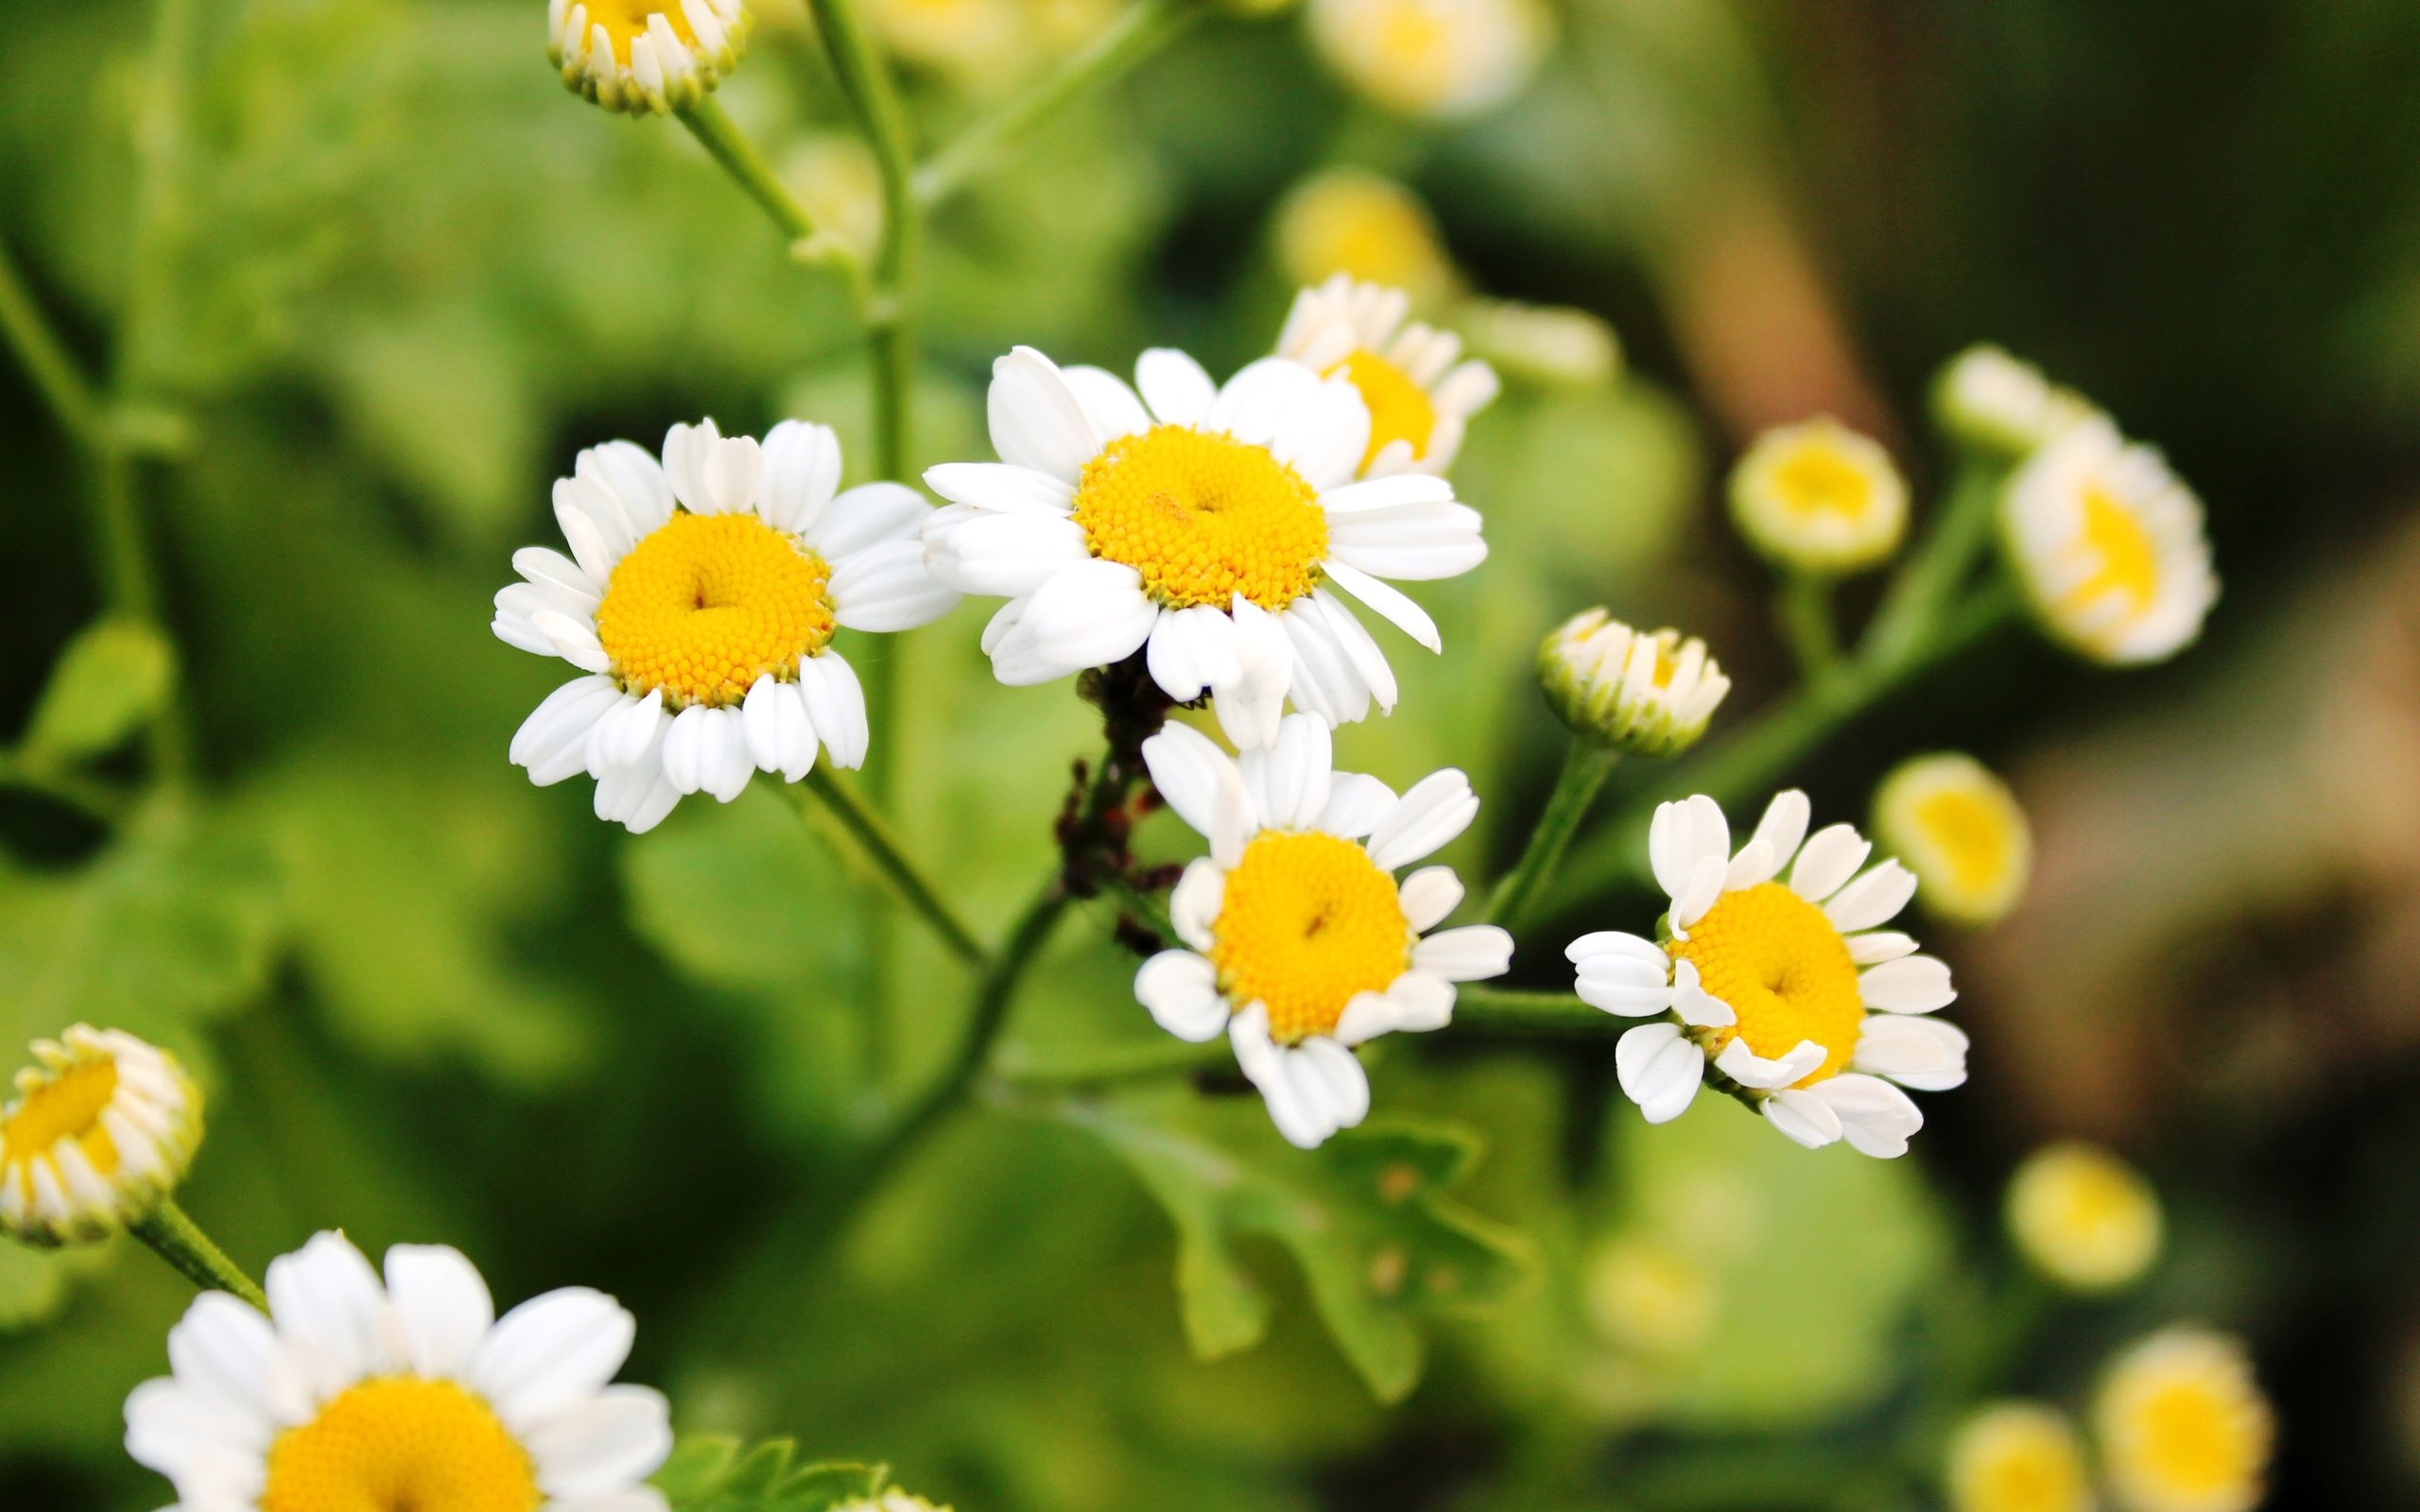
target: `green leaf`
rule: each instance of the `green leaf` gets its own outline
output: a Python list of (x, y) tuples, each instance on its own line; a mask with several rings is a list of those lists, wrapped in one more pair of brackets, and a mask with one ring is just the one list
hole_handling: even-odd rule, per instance
[(1510, 1293), (1530, 1271), (1529, 1250), (1520, 1239), (1447, 1197), (1478, 1157), (1478, 1140), (1460, 1127), (1401, 1120), (1378, 1122), (1340, 1134), (1312, 1153), (1291, 1149), (1273, 1132), (1257, 1100), (1217, 1103), (1179, 1094), (1066, 1105), (1063, 1117), (1099, 1139), (1125, 1160), (1167, 1211), (1178, 1231), (1177, 1280), (1188, 1333), (1198, 1354), (1213, 1358), (1249, 1348), (1266, 1332), (1270, 1301), (1241, 1259), (1239, 1242), (1250, 1234), (1272, 1238), (1296, 1259), (1320, 1314), (1349, 1362), (1379, 1400), (1400, 1400), (1420, 1380), (1425, 1351), (1420, 1314), (1476, 1312)]
[(164, 706), (175, 683), (175, 661), (172, 647), (154, 627), (129, 620), (101, 620), (82, 630), (62, 654), (36, 708), (22, 748), (25, 758), (37, 764), (61, 765), (102, 755), (117, 747)]
[(880, 1497), (889, 1487), (888, 1466), (838, 1462), (794, 1465), (795, 1445), (787, 1439), (769, 1440), (749, 1448), (733, 1438), (703, 1436), (683, 1439), (654, 1479), (677, 1512), (822, 1512), (847, 1502)]

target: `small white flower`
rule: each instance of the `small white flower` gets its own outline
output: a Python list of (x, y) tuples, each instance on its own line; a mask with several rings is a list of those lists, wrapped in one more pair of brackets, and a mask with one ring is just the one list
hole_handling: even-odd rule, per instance
[(1986, 925), (2005, 918), (2022, 899), (2031, 872), (2031, 836), (2026, 816), (2007, 784), (1971, 757), (1956, 752), (1911, 757), (1894, 768), (1876, 790), (1873, 819), (1876, 837), (1917, 874), (1924, 909), (1933, 917), (1966, 925)]
[(1277, 343), (1277, 352), (1329, 377), (1343, 376), (1358, 390), (1371, 416), (1369, 442), (1357, 473), (1367, 478), (1410, 472), (1444, 474), (1457, 455), (1470, 419), (1496, 397), (1501, 387), (1488, 363), (1462, 359), (1461, 338), (1418, 321), (1408, 321), (1411, 297), (1402, 289), (1358, 281), (1340, 273), (1298, 292)]
[(2255, 1377), (2248, 1353), (2240, 1340), (2206, 1328), (2185, 1326), (2165, 1330), (2134, 1345), (2111, 1365), (2095, 1402), (2094, 1425), (2113, 1499), (2122, 1512), (2248, 1512), (2262, 1501), (2274, 1435), (2274, 1416)]
[(512, 559), (524, 580), (497, 593), (493, 632), (510, 645), (568, 661), (586, 674), (552, 693), (514, 735), (510, 758), (542, 786), (585, 772), (596, 779), (596, 813), (641, 833), (659, 823), (683, 795), (705, 791), (729, 803), (759, 769), (800, 781), (819, 754), (844, 769), (863, 763), (870, 733), (856, 676), (831, 644), (838, 630), (893, 632), (927, 623), (953, 608), (959, 595), (927, 574), (918, 532), (933, 509), (918, 492), (896, 483), (871, 483), (835, 495), (842, 463), (837, 438), (828, 427), (785, 421), (760, 445), (747, 437), (723, 438), (709, 421), (670, 428), (663, 460), (622, 440), (581, 452), (573, 475), (555, 484), (555, 514), (572, 552), (525, 547)]
[(1645, 635), (1611, 619), (1601, 607), (1582, 612), (1548, 635), (1541, 646), (1539, 668), (1542, 686), (1561, 719), (1576, 732), (1634, 754), (1668, 757), (1695, 743), (1731, 685), (1702, 642), (1668, 628)]
[(1886, 1158), (1902, 1155), (1923, 1118), (1901, 1088), (1944, 1091), (1964, 1083), (1968, 1040), (1954, 1026), (1927, 1016), (1954, 999), (1948, 969), (1903, 933), (1882, 929), (1916, 893), (1916, 878), (1894, 860), (1859, 872), (1873, 847), (1847, 823), (1806, 834), (1811, 806), (1793, 789), (1773, 799), (1753, 836), (1734, 853), (1721, 807), (1704, 795), (1659, 805), (1650, 832), (1653, 876), (1670, 898), (1666, 944), (1610, 930), (1581, 936), (1565, 952), (1577, 970), (1576, 995), (1609, 1014), (1655, 1020), (1626, 1032), (1616, 1048), (1619, 1083), (1650, 1123), (1667, 1123), (1685, 1110), (1709, 1074), (1739, 1089), (1782, 1134), (1809, 1148), (1844, 1139), (1863, 1154)]
[(1310, 0), (1308, 14), (1312, 38), (1321, 55), (1339, 75), (1374, 102), (1401, 114), (1446, 119), (1474, 117), (1507, 103), (1529, 84), (1554, 34), (1552, 13), (1534, 0)]
[(2064, 1142), (2044, 1147), (2028, 1158), (2010, 1180), (2005, 1213), (2009, 1232), (2029, 1263), (2049, 1279), (2078, 1292), (2103, 1293), (2119, 1289), (2141, 1278), (2158, 1256), (2165, 1225), (2157, 1193), (2138, 1172), (2106, 1149), (2079, 1142)]
[(1789, 569), (1826, 576), (1858, 572), (1888, 559), (1904, 537), (1909, 512), (1906, 486), (1887, 452), (1877, 442), (1826, 417), (1769, 430), (1759, 437), (1733, 471), (1729, 493), (1734, 520), (1750, 544), (1768, 560)]
[(1934, 409), (1943, 427), (1953, 438), (1976, 451), (2006, 459), (2020, 458), (2099, 412), (2092, 404), (2072, 390), (2051, 384), (2039, 369), (1996, 346), (1981, 344), (1966, 349), (1943, 369), (1933, 389)]
[(2092, 1512), (2095, 1499), (2080, 1436), (2065, 1415), (2041, 1403), (2005, 1400), (1979, 1411), (1960, 1428), (1950, 1442), (1945, 1477), (1949, 1512)]
[(1435, 651), (1441, 639), (1427, 613), (1380, 578), (1428, 579), (1459, 576), (1485, 558), (1479, 518), (1443, 479), (1417, 473), (1354, 482), (1368, 443), (1369, 413), (1354, 387), (1282, 358), (1262, 358), (1219, 387), (1189, 356), (1164, 348), (1142, 354), (1135, 389), (1098, 368), (1063, 369), (1022, 347), (996, 361), (990, 394), (990, 430), (1000, 462), (946, 464), (927, 471), (926, 484), (951, 502), (925, 526), (926, 556), (936, 578), (966, 593), (1007, 597), (982, 637), (999, 679), (1012, 685), (1039, 683), (1145, 651), (1153, 681), (1178, 702), (1212, 695), (1222, 726), (1238, 746), (1266, 746), (1287, 700), (1335, 724), (1393, 707), (1397, 685), (1382, 651), (1335, 592), (1341, 589)]
[(1475, 817), (1479, 803), (1460, 770), (1434, 772), (1399, 798), (1373, 777), (1333, 772), (1329, 727), (1313, 715), (1287, 716), (1272, 747), (1231, 758), (1197, 730), (1172, 724), (1143, 744), (1146, 762), (1167, 804), (1211, 843), (1211, 856), (1191, 862), (1170, 898), (1170, 919), (1184, 946), (1153, 955), (1136, 974), (1135, 994), (1164, 1029), (1195, 1043), (1226, 1032), (1244, 1074), (1263, 1094), (1280, 1133), (1304, 1149), (1360, 1122), (1370, 1107), (1370, 1085), (1351, 1047), (1390, 1032), (1436, 1030), (1450, 1022), (1457, 982), (1497, 976), (1508, 969), (1513, 941), (1503, 929), (1482, 924), (1426, 934), (1458, 907), (1464, 890), (1448, 867), (1428, 866), (1397, 882), (1392, 872), (1452, 842)]
[(484, 1280), (459, 1252), (441, 1246), (397, 1246), (387, 1252), (384, 1280), (340, 1234), (320, 1233), (301, 1250), (272, 1262), (266, 1277), (268, 1315), (222, 1292), (203, 1293), (167, 1336), (172, 1375), (140, 1384), (125, 1404), (129, 1454), (173, 1482), (183, 1512), (317, 1512), (336, 1508), (412, 1508), (472, 1512), (664, 1512), (665, 1499), (646, 1483), (671, 1448), (666, 1401), (651, 1388), (611, 1383), (632, 1344), (634, 1319), (609, 1297), (579, 1287), (547, 1293), (497, 1318)]
[(36, 1064), (16, 1074), (16, 1098), (0, 1109), (0, 1230), (38, 1246), (97, 1240), (148, 1215), (185, 1176), (202, 1138), (201, 1091), (170, 1055), (129, 1034), (78, 1024), (54, 1040), (36, 1040), (30, 1048)]
[(2125, 440), (2107, 420), (2097, 416), (2072, 426), (2035, 453), (2010, 481), (2002, 497), (2001, 526), (2004, 548), (2040, 623), (2058, 640), (2095, 662), (2136, 665), (2165, 660), (2194, 641), (2219, 593), (2200, 500), (2169, 469), (2157, 450)]
[(751, 25), (745, 0), (549, 0), (549, 56), (569, 88), (607, 109), (637, 114), (663, 113), (695, 104), (738, 64)]

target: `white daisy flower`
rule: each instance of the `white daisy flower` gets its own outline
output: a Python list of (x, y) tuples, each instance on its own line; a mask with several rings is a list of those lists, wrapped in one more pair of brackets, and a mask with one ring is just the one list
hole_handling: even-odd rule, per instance
[(1991, 344), (1979, 344), (1966, 349), (1945, 365), (1934, 383), (1933, 410), (1945, 432), (1966, 446), (1988, 455), (2018, 459), (2099, 412), (2093, 404), (2075, 391), (2051, 383), (2039, 369)]
[(1098, 368), (1060, 369), (1033, 349), (1021, 348), (996, 361), (990, 394), (991, 431), (1000, 462), (946, 464), (927, 471), (926, 484), (953, 504), (932, 515), (924, 536), (933, 576), (966, 593), (1008, 597), (982, 637), (1001, 681), (1035, 684), (1145, 651), (1153, 681), (1179, 702), (1213, 695), (1222, 726), (1238, 746), (1266, 746), (1287, 700), (1335, 724), (1393, 707), (1397, 683), (1378, 645), (1336, 593), (1341, 589), (1434, 651), (1441, 642), (1429, 615), (1381, 578), (1437, 579), (1469, 571), (1486, 557), (1479, 518), (1443, 479), (1419, 473), (1354, 482), (1369, 438), (1369, 413), (1355, 387), (1279, 357), (1258, 360), (1219, 387), (1184, 353), (1162, 348), (1142, 354), (1135, 389)]
[(1877, 787), (1873, 805), (1873, 828), (1877, 840), (1907, 864), (1919, 879), (1924, 907), (1933, 918), (1979, 927), (2003, 919), (2021, 901), (2031, 873), (2031, 835), (2025, 813), (2009, 785), (1969, 755), (1947, 752), (1914, 756), (1900, 763)]
[(605, 109), (636, 114), (664, 113), (695, 104), (736, 66), (747, 41), (751, 19), (744, 0), (549, 0), (549, 60), (560, 69), (566, 86)]
[(2193, 641), (2219, 593), (2200, 501), (2152, 447), (2127, 441), (2104, 417), (2096, 416), (2073, 425), (2038, 450), (2010, 481), (2001, 500), (2003, 545), (2038, 619), (2054, 637), (2092, 660), (2119, 665), (2164, 661)]
[(1315, 48), (1337, 74), (1376, 104), (1402, 114), (1441, 119), (1469, 118), (1505, 105), (1527, 86), (1544, 58), (1554, 32), (1553, 13), (1535, 0), (1309, 0), (1308, 21)]
[(1733, 517), (1746, 541), (1767, 560), (1789, 570), (1827, 576), (1856, 573), (1882, 562), (1896, 550), (1905, 534), (1909, 513), (1907, 488), (1887, 451), (1876, 441), (1826, 416), (1764, 431), (1734, 468), (1729, 491)]
[(1142, 746), (1147, 765), (1167, 804), (1211, 842), (1212, 855), (1191, 862), (1170, 898), (1170, 920), (1185, 945), (1149, 959), (1136, 975), (1135, 994), (1162, 1027), (1192, 1043), (1227, 1033), (1244, 1074), (1259, 1089), (1282, 1135), (1304, 1149), (1360, 1122), (1371, 1103), (1367, 1078), (1350, 1048), (1391, 1031), (1431, 1031), (1450, 1022), (1457, 982), (1493, 977), (1507, 971), (1513, 942), (1505, 930), (1485, 924), (1424, 935), (1459, 906), (1464, 891), (1449, 867), (1428, 866), (1397, 882), (1392, 873), (1450, 843), (1475, 817), (1479, 803), (1461, 770), (1434, 772), (1399, 798), (1373, 777), (1332, 772), (1330, 729), (1314, 715), (1287, 716), (1272, 746), (1231, 758), (1197, 730), (1171, 724)]
[(402, 1245), (388, 1250), (384, 1280), (342, 1235), (319, 1233), (301, 1250), (272, 1262), (267, 1275), (268, 1316), (224, 1292), (200, 1295), (167, 1337), (172, 1375), (140, 1384), (126, 1401), (128, 1452), (175, 1484), (181, 1512), (332, 1512), (336, 1509), (441, 1509), (445, 1512), (664, 1512), (665, 1499), (646, 1483), (672, 1445), (666, 1400), (648, 1387), (609, 1383), (630, 1351), (635, 1322), (613, 1298), (585, 1288), (558, 1289), (497, 1317), (481, 1275), (455, 1249)]
[(1948, 1449), (1945, 1482), (1949, 1512), (2093, 1512), (2095, 1504), (2090, 1475), (2080, 1436), (2066, 1417), (2053, 1408), (2032, 1401), (2001, 1401), (1977, 1412), (1954, 1434)]
[(1666, 944), (1614, 931), (1584, 935), (1565, 952), (1577, 969), (1576, 995), (1611, 1014), (1658, 1020), (1625, 1032), (1616, 1050), (1619, 1084), (1651, 1124), (1668, 1122), (1690, 1106), (1703, 1078), (1738, 1090), (1781, 1133), (1810, 1148), (1841, 1140), (1869, 1156), (1896, 1157), (1923, 1120), (1901, 1088), (1943, 1091), (1963, 1083), (1968, 1038), (1951, 1025), (1926, 1016), (1955, 999), (1947, 967), (1901, 932), (1880, 929), (1914, 897), (1916, 879), (1894, 860), (1858, 874), (1872, 845), (1844, 822), (1806, 836), (1810, 809), (1805, 794), (1792, 789), (1774, 798), (1753, 836), (1734, 854), (1722, 809), (1704, 795), (1658, 806), (1650, 833), (1653, 875), (1670, 898)]
[(19, 1071), (13, 1082), (18, 1095), (0, 1110), (0, 1230), (37, 1246), (101, 1239), (148, 1215), (183, 1177), (202, 1140), (202, 1094), (172, 1056), (127, 1033), (79, 1024), (30, 1047), (36, 1065)]
[(2139, 1280), (2158, 1259), (2165, 1228), (2164, 1212), (2155, 1189), (2139, 1172), (2108, 1149), (2082, 1142), (2064, 1140), (2031, 1154), (2011, 1179), (2005, 1201), (2005, 1223), (2018, 1249), (2037, 1271), (2068, 1289), (2085, 1293), (2112, 1293)]
[(1418, 321), (1407, 321), (1411, 301), (1408, 292), (1338, 273), (1318, 285), (1299, 290), (1277, 342), (1277, 352), (1329, 377), (1343, 376), (1358, 390), (1370, 414), (1370, 437), (1357, 472), (1366, 478), (1412, 472), (1444, 474), (1457, 454), (1470, 418), (1495, 399), (1501, 387), (1492, 367), (1478, 359), (1461, 360), (1461, 338)]
[(2275, 1435), (2274, 1413), (2258, 1383), (2242, 1340), (2198, 1325), (2164, 1329), (2129, 1348), (2112, 1363), (2094, 1402), (2093, 1420), (2113, 1500), (2123, 1512), (2248, 1512), (2263, 1501)]
[(832, 644), (837, 630), (898, 631), (944, 614), (959, 596), (927, 575), (918, 533), (932, 507), (911, 488), (880, 481), (835, 494), (842, 459), (831, 429), (793, 421), (777, 425), (765, 440), (720, 437), (711, 421), (670, 428), (662, 461), (622, 440), (581, 452), (573, 476), (555, 483), (555, 511), (572, 553), (525, 547), (512, 559), (523, 579), (497, 593), (493, 631), (510, 645), (568, 661), (586, 674), (552, 693), (514, 735), (510, 758), (544, 786), (583, 771), (596, 779), (596, 814), (641, 833), (660, 822), (683, 795), (705, 791), (729, 803), (759, 769), (798, 782), (821, 751), (838, 767), (860, 765), (868, 746), (867, 713), (857, 678)]

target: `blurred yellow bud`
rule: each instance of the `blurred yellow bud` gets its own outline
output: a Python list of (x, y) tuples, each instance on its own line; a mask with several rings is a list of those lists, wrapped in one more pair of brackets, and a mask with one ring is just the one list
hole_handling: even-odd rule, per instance
[(1540, 650), (1539, 674), (1544, 691), (1559, 716), (1578, 734), (1631, 753), (1661, 757), (1673, 755), (1696, 742), (1731, 685), (1702, 642), (1668, 628), (1648, 635), (1616, 621), (1600, 607), (1576, 615), (1547, 637)]
[(1589, 1267), (1585, 1284), (1585, 1302), (1592, 1323), (1608, 1342), (1647, 1354), (1666, 1356), (1684, 1354), (1704, 1341), (1719, 1317), (1719, 1285), (1706, 1267), (1661, 1245), (1640, 1239), (1616, 1238), (1601, 1245)]
[(1388, 178), (1350, 168), (1327, 170), (1307, 178), (1289, 193), (1276, 215), (1274, 240), (1279, 268), (1288, 282), (1299, 286), (1317, 286), (1340, 272), (1358, 281), (1403, 289), (1415, 310), (1435, 305), (1448, 295), (1459, 281), (1426, 208), (1411, 192)]
[(1876, 790), (1872, 826), (1876, 838), (1915, 874), (1919, 882), (1918, 902), (1931, 916), (1975, 927), (1999, 921), (2022, 900), (2031, 873), (2031, 841), (2027, 816), (2005, 782), (1968, 755), (1945, 753), (1910, 757), (1892, 771)]
[(36, 1064), (15, 1076), (16, 1098), (0, 1110), (0, 1228), (29, 1244), (46, 1246), (101, 1239), (149, 1215), (184, 1177), (202, 1139), (201, 1093), (171, 1056), (129, 1034), (78, 1024), (55, 1040), (38, 1040), (30, 1048)]
[(1530, 82), (1552, 38), (1553, 14), (1535, 0), (1309, 0), (1310, 33), (1322, 59), (1347, 82), (1376, 104), (1401, 114), (1440, 118), (1468, 118), (1507, 103)]
[(2079, 1292), (2110, 1292), (2138, 1280), (2158, 1256), (2165, 1223), (2156, 1192), (2136, 1170), (2105, 1149), (2077, 1141), (2046, 1145), (2026, 1160), (2013, 1177), (2007, 1194), (2006, 1221), (2012, 1237), (2030, 1263), (2054, 1281)]
[(2039, 1403), (2014, 1401), (1990, 1405), (1968, 1419), (1954, 1435), (1947, 1455), (1946, 1490), (1949, 1512), (2091, 1512), (2093, 1497), (2083, 1449), (2074, 1427), (2063, 1414)]
[(695, 105), (738, 64), (752, 23), (743, 0), (549, 0), (549, 60), (559, 68), (567, 86), (608, 110), (638, 114), (662, 113)]
[(1734, 520), (1751, 546), (1769, 561), (1789, 571), (1825, 576), (1854, 573), (1881, 563), (1897, 549), (1905, 534), (1909, 510), (1906, 486), (1887, 452), (1878, 443), (1826, 416), (1764, 432), (1734, 468), (1729, 491)]
[(2121, 1512), (2248, 1512), (2262, 1500), (2274, 1433), (2273, 1415), (2256, 1380), (2242, 1341), (2212, 1330), (2187, 1325), (2164, 1331), (2135, 1345), (2118, 1358), (2105, 1376), (2094, 1411), (2095, 1429), (2109, 1490)]
[(883, 215), (880, 169), (872, 152), (858, 136), (825, 132), (808, 138), (788, 154), (782, 177), (815, 227), (864, 260), (871, 257), (880, 239)]
[(1991, 344), (1978, 344), (1959, 353), (1937, 375), (1931, 396), (1934, 417), (1945, 434), (1970, 450), (2003, 459), (2018, 459), (2099, 412), (2092, 404), (2075, 391), (2050, 383), (2037, 368)]

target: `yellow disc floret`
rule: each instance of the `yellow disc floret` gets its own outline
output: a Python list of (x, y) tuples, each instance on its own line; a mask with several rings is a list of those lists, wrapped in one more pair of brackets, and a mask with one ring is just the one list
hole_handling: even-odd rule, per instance
[(1264, 833), (1250, 843), (1239, 865), (1229, 873), (1210, 956), (1222, 992), (1238, 1009), (1256, 1001), (1266, 1005), (1271, 1038), (1282, 1044), (1333, 1032), (1347, 1005), (1359, 992), (1383, 990), (1407, 970), (1413, 935), (1401, 908), (1396, 883), (1358, 843), (1322, 833)]
[(624, 689), (643, 696), (660, 688), (669, 708), (735, 705), (762, 673), (793, 679), (801, 657), (817, 653), (831, 641), (836, 623), (829, 592), (830, 568), (822, 559), (752, 514), (677, 514), (643, 540), (614, 568), (596, 616), (597, 635)]
[(363, 1382), (331, 1400), (310, 1422), (281, 1435), (270, 1449), (259, 1512), (533, 1512), (544, 1503), (529, 1455), (483, 1401), (451, 1382), (389, 1376)]
[(1782, 884), (1770, 882), (1723, 895), (1709, 912), (1689, 927), (1687, 940), (1674, 939), (1667, 947), (1672, 957), (1695, 964), (1704, 991), (1732, 1007), (1737, 1023), (1706, 1032), (1708, 1055), (1718, 1054), (1735, 1038), (1743, 1038), (1756, 1056), (1778, 1059), (1803, 1040), (1812, 1040), (1827, 1052), (1824, 1062), (1796, 1085), (1809, 1086), (1841, 1072), (1856, 1050), (1864, 1015), (1858, 974), (1841, 934), (1817, 907)]
[(1357, 349), (1329, 373), (1342, 372), (1360, 394), (1371, 416), (1370, 440), (1360, 466), (1367, 468), (1389, 443), (1400, 439), (1409, 443), (1413, 459), (1426, 457), (1438, 418), (1430, 396), (1399, 367), (1374, 352)]
[(121, 1156), (101, 1117), (116, 1095), (120, 1074), (113, 1059), (101, 1058), (78, 1061), (52, 1079), (31, 1084), (26, 1095), (0, 1125), (0, 1153), (10, 1170), (52, 1152), (62, 1141), (77, 1143), (97, 1173), (106, 1177), (116, 1173)]
[(1291, 467), (1262, 447), (1184, 426), (1163, 425), (1112, 441), (1083, 468), (1073, 508), (1092, 556), (1132, 566), (1153, 600), (1167, 608), (1228, 607), (1236, 593), (1271, 612), (1307, 594), (1318, 585), (1328, 543), (1326, 521), (1315, 490)]
[(2066, 605), (2072, 610), (2089, 607), (2115, 591), (2127, 604), (2127, 622), (2146, 612), (2156, 601), (2159, 583), (2159, 558), (2156, 546), (2135, 513), (2100, 486), (2091, 485), (2083, 490), (2081, 546), (2097, 565), (2092, 573), (2066, 593)]
[(584, 0), (590, 24), (603, 26), (610, 40), (616, 64), (629, 66), (631, 42), (648, 32), (650, 16), (662, 14), (681, 42), (693, 49), (699, 44), (696, 34), (679, 5), (656, 0)]

